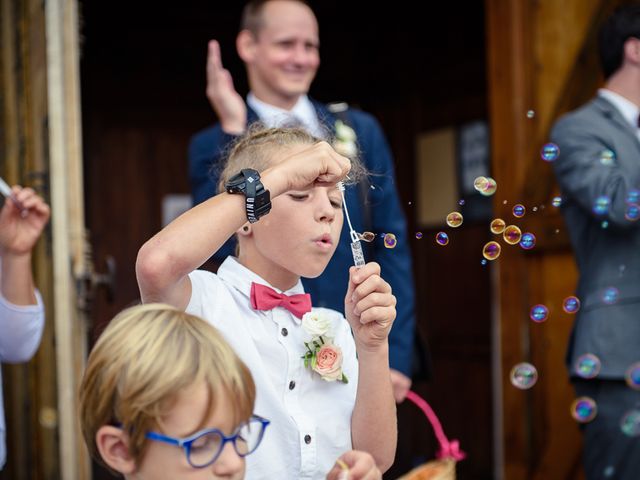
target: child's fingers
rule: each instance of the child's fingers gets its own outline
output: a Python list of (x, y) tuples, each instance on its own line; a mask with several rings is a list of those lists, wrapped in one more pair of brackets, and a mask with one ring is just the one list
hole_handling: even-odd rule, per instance
[(352, 295), (352, 301), (357, 304), (362, 300), (373, 293), (391, 294), (392, 290), (390, 284), (377, 274), (373, 274), (367, 278), (360, 284), (355, 289)]
[(359, 317), (360, 324), (366, 324), (374, 322), (384, 328), (390, 327), (396, 316), (396, 311), (395, 306), (376, 306), (364, 311)]
[(343, 454), (340, 458), (348, 467), (348, 478), (351, 480), (379, 480), (382, 478), (373, 458), (370, 454), (362, 451), (353, 450)]
[(377, 306), (384, 307), (394, 307), (396, 304), (395, 296), (388, 292), (384, 293), (376, 292), (372, 292), (359, 301), (354, 306), (353, 311), (356, 315), (360, 315), (372, 308)]

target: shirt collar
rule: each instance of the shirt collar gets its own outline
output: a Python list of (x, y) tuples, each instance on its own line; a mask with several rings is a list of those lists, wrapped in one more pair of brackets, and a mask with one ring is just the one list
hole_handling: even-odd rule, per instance
[(304, 294), (304, 288), (300, 279), (290, 290), (283, 291), (273, 286), (261, 277), (243, 265), (233, 256), (228, 256), (220, 266), (217, 273), (218, 277), (227, 284), (239, 291), (248, 298), (250, 297), (251, 287), (251, 283), (253, 282), (268, 286), (277, 292), (289, 295), (298, 294)]
[(632, 126), (634, 130), (638, 128), (638, 120), (640, 112), (640, 109), (637, 105), (621, 95), (608, 89), (602, 88), (598, 90), (598, 95), (613, 104), (627, 122)]
[(316, 110), (307, 95), (302, 95), (291, 110), (286, 110), (269, 104), (260, 100), (250, 91), (247, 97), (247, 103), (256, 113), (262, 122), (269, 128), (281, 126), (292, 120), (292, 117), (301, 122), (305, 129), (315, 136), (321, 137), (323, 133)]

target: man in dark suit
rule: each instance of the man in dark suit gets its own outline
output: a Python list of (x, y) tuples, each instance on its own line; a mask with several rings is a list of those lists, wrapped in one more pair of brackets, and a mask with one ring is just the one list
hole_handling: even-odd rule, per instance
[[(594, 420), (584, 425), (584, 462), (587, 479), (640, 479), (640, 424), (633, 412), (640, 415), (640, 391), (633, 381), (624, 382), (629, 369), (640, 360), (640, 225), (637, 221), (640, 201), (640, 131), (638, 124), (640, 109), (640, 5), (619, 8), (602, 26), (599, 39), (600, 54), (606, 84), (592, 101), (561, 118), (553, 127), (551, 138), (560, 148), (560, 154), (553, 166), (563, 194), (563, 212), (574, 249), (580, 274), (577, 292), (581, 305), (572, 333), (567, 356), (568, 364), (577, 395), (591, 397), (597, 405), (597, 414)], [(601, 365), (596, 378), (586, 379), (577, 367), (580, 357), (586, 354), (596, 355)]]
[[(380, 126), (370, 114), (350, 108), (337, 113), (325, 105), (310, 99), (307, 93), (320, 64), (318, 26), (315, 15), (305, 2), (297, 0), (252, 0), (244, 8), (241, 28), (236, 41), (237, 51), (246, 66), (250, 88), (246, 103), (236, 91), (230, 73), (222, 66), (219, 44), (213, 39), (209, 44), (207, 67), (207, 96), (219, 119), (219, 124), (195, 134), (189, 148), (190, 178), (195, 203), (199, 203), (215, 195), (218, 179), (217, 171), (229, 145), (252, 123), (259, 120), (267, 126), (301, 125), (319, 138), (337, 138), (333, 145), (346, 156), (358, 152), (370, 174), (370, 185), (346, 187), (346, 202), (354, 229), (359, 232), (392, 233), (399, 239), (394, 249), (386, 248), (379, 234), (365, 251), (367, 261), (374, 260), (379, 263), (398, 300), (397, 315), (390, 337), (390, 363), (396, 401), (402, 401), (411, 385), (415, 320), (413, 275), (405, 217), (396, 188), (393, 162), (390, 151)], [(318, 279), (303, 279), (304, 287), (312, 296), (315, 305), (328, 307), (343, 312), (349, 265), (353, 265), (348, 229), (344, 228), (339, 246), (324, 273)], [(232, 247), (228, 246), (216, 254), (223, 257), (232, 253)]]

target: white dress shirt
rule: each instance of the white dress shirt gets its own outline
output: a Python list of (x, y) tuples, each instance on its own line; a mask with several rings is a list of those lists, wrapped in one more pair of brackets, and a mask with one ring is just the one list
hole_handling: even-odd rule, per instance
[[(270, 420), (263, 441), (256, 451), (247, 457), (246, 479), (261, 479), (323, 479), (341, 454), (352, 448), (351, 435), (351, 416), (355, 403), (358, 379), (358, 368), (354, 341), (349, 324), (340, 313), (329, 309), (312, 309), (331, 321), (335, 344), (341, 348), (343, 355), (343, 371), (350, 382), (346, 384), (337, 381), (329, 382), (303, 366), (304, 340), (308, 340), (298, 318), (280, 306), (268, 311), (256, 311), (250, 305), (250, 290), (252, 282), (270, 286), (265, 280), (243, 266), (233, 257), (228, 257), (220, 267), (217, 274), (199, 270), (191, 273), (192, 295), (186, 310), (205, 319), (217, 328), (249, 368), (255, 381), (257, 394), (254, 412)], [(302, 284), (299, 280), (295, 287), (283, 293), (290, 294), (304, 293)]]
[(626, 98), (610, 90), (604, 88), (598, 89), (598, 95), (603, 98), (604, 98), (615, 106), (627, 122), (631, 125), (640, 141), (640, 130), (638, 127), (638, 121), (640, 114), (640, 109), (637, 105)]
[[(0, 295), (0, 362), (19, 363), (28, 361), (35, 353), (39, 345), (44, 326), (44, 310), (42, 300), (38, 291), (36, 290), (37, 305), (19, 306), (10, 303)], [(4, 412), (2, 397), (2, 378), (0, 369), (0, 471), (4, 465), (6, 460), (5, 423)]]
[(251, 92), (247, 95), (247, 103), (256, 113), (262, 122), (269, 128), (285, 126), (297, 121), (310, 133), (318, 138), (326, 138), (328, 133), (319, 120), (316, 110), (309, 98), (305, 95), (301, 96), (297, 102), (291, 110), (282, 109), (266, 103), (260, 100)]

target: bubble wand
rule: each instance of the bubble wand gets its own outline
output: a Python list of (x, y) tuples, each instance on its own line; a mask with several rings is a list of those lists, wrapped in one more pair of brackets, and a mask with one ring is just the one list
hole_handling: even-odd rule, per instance
[(23, 216), (25, 215), (26, 211), (24, 207), (21, 202), (17, 200), (9, 185), (0, 177), (0, 193), (4, 196), (11, 199), (16, 206), (20, 211)]
[(351, 248), (355, 267), (361, 267), (365, 265), (365, 261), (362, 247), (358, 233), (354, 230), (350, 220), (349, 214), (346, 203), (345, 194), (345, 184), (341, 181), (336, 184), (337, 189), (341, 192), (343, 207), (349, 228), (349, 234), (352, 241), (351, 244)]

